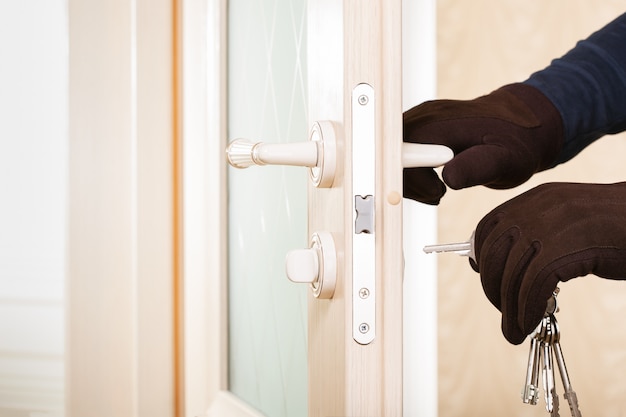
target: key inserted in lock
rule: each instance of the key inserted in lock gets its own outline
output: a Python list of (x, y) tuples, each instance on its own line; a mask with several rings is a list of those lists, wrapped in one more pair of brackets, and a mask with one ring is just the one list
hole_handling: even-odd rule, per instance
[(464, 242), (444, 244), (432, 245), (425, 246), (423, 249), (425, 253), (443, 253), (448, 252), (455, 253), (462, 256), (467, 256), (475, 261), (474, 240), (474, 233), (473, 231), (469, 239)]

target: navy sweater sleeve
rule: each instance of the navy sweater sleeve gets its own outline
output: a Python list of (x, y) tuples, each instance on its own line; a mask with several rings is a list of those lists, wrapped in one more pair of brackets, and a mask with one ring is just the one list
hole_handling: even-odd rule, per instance
[(626, 12), (585, 40), (579, 42), (574, 48), (561, 58), (555, 60), (544, 70), (534, 73), (525, 83), (538, 89), (551, 100), (562, 116), (565, 136), (563, 149), (556, 164), (569, 160), (592, 142), (604, 135), (616, 133), (626, 130)]

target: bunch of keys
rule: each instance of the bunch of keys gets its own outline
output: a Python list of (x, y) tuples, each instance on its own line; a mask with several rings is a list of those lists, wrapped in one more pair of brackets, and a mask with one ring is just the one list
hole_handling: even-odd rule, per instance
[[(540, 396), (539, 381), (540, 375), (542, 379), (546, 409), (552, 417), (559, 417), (559, 406), (558, 395), (556, 394), (555, 381), (554, 359), (557, 365), (565, 391), (564, 396), (568, 403), (572, 417), (582, 417), (578, 404), (577, 396), (571, 385), (560, 343), (560, 330), (554, 314), (558, 311), (557, 298), (559, 288), (557, 287), (548, 302), (547, 308), (542, 320), (530, 337), (530, 347), (525, 385), (522, 392), (522, 401), (526, 404), (536, 405)], [(468, 241), (457, 243), (425, 246), (423, 250), (427, 253), (437, 253), (448, 252), (470, 257), (475, 261), (474, 242), (474, 232)]]
[(554, 314), (558, 311), (557, 298), (559, 288), (557, 287), (548, 302), (547, 308), (542, 320), (530, 337), (530, 347), (525, 384), (522, 393), (522, 401), (527, 404), (536, 405), (539, 397), (539, 379), (540, 373), (542, 377), (546, 410), (554, 417), (559, 417), (559, 403), (555, 385), (554, 359), (558, 368), (565, 392), (564, 397), (568, 402), (572, 417), (581, 417), (582, 415), (579, 409), (577, 396), (571, 385), (560, 343), (560, 330)]

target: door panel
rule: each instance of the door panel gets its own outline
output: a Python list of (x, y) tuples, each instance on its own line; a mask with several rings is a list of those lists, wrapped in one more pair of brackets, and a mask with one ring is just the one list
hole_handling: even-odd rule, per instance
[[(393, 415), (402, 413), (402, 293), (403, 271), (402, 247), (401, 82), (400, 1), (343, 2), (322, 0), (308, 2), (309, 126), (319, 121), (329, 121), (334, 127), (338, 140), (336, 177), (331, 188), (318, 188), (308, 184), (308, 233), (329, 232), (337, 243), (338, 282), (334, 298), (322, 301), (309, 295), (308, 363), (309, 367), (309, 415)], [(239, 232), (230, 232), (231, 250), (243, 240), (241, 236), (256, 228), (265, 233), (270, 212), (265, 209), (260, 198), (247, 199), (263, 180), (281, 184), (280, 178), (268, 177), (277, 167), (269, 167), (253, 178), (246, 172), (248, 184), (236, 194), (231, 188), (230, 206), (238, 209), (252, 207), (260, 215), (247, 226), (243, 221), (258, 214), (244, 213), (240, 220), (234, 220), (235, 210), (230, 211), (230, 222)], [(232, 119), (233, 112), (256, 113), (264, 111), (265, 102), (256, 101), (250, 109), (236, 104), (230, 99), (230, 139), (241, 135), (233, 131), (243, 126)], [(363, 210), (355, 205), (360, 200), (369, 202), (370, 222), (361, 231), (354, 222)], [(255, 259), (246, 245), (244, 256), (248, 268), (261, 264), (262, 259)], [(274, 99), (272, 77), (266, 79), (263, 100)], [(279, 143), (282, 139), (276, 125), (268, 125), (270, 141)], [(234, 81), (246, 93), (262, 84), (252, 84), (250, 89), (242, 87), (246, 82)], [(231, 275), (240, 266), (231, 253)], [(231, 278), (231, 288), (247, 288), (250, 284), (239, 284)], [(266, 16), (258, 10), (255, 18), (265, 23)], [(240, 136), (258, 140), (254, 131)], [(235, 66), (231, 60), (231, 68), (246, 68), (245, 62)], [(265, 287), (256, 291), (269, 298)], [(258, 300), (246, 300), (247, 308)], [(364, 188), (363, 178), (372, 178)], [(231, 313), (230, 320), (237, 320), (236, 313)], [(271, 249), (279, 251), (279, 243)], [(236, 183), (231, 175), (231, 186)], [(231, 372), (231, 381), (237, 380)]]
[[(254, 344), (250, 326), (259, 327), (258, 322), (244, 322), (253, 314), (263, 326), (256, 337), (266, 343), (273, 325), (266, 320), (276, 316), (277, 305), (263, 311), (257, 298), (269, 298), (271, 303), (286, 303), (269, 290), (279, 281), (258, 282), (262, 266), (272, 273), (284, 268), (282, 262), (273, 264), (266, 257), (283, 256), (288, 250), (308, 247), (307, 241), (315, 234), (332, 235), (336, 246), (337, 280), (334, 295), (329, 299), (317, 298), (307, 289), (308, 321), (308, 416), (402, 415), (402, 292), (403, 288), (402, 219), (402, 181), (401, 24), (400, 1), (373, 0), (369, 1), (309, 0), (306, 19), (308, 23), (307, 78), (308, 101), (306, 129), (324, 121), (323, 126), (333, 126), (337, 142), (337, 163), (336, 176), (330, 188), (317, 188), (307, 179), (303, 168), (253, 167), (246, 171), (229, 170), (231, 188), (239, 183), (240, 189), (230, 189), (229, 272), (241, 275), (230, 279), (231, 361), (230, 386), (249, 401), (259, 401), (258, 386), (239, 384), (259, 361), (276, 355), (276, 345), (268, 344), (270, 351), (262, 351), (257, 361), (251, 360), (252, 354), (241, 349)], [(231, 47), (245, 52), (239, 62), (231, 55), (230, 66), (234, 71), (246, 69), (255, 73), (231, 78), (229, 140), (242, 136), (255, 142), (286, 143), (285, 130), (280, 124), (279, 83), (289, 84), (290, 78), (274, 72), (278, 63), (273, 60), (273, 52), (286, 38), (274, 33), (277, 14), (275, 7), (267, 15), (263, 9), (255, 9), (251, 23), (237, 28), (232, 20), (230, 27), (261, 44), (250, 51), (231, 31)], [(286, 198), (286, 175), (294, 178), (300, 174), (307, 191), (308, 226), (299, 243), (294, 239), (290, 248), (275, 240), (280, 232), (276, 218), (288, 225), (292, 195), (297, 196), (297, 189)], [(269, 21), (271, 32), (268, 36), (249, 27), (255, 23), (266, 25)], [(365, 241), (368, 247), (365, 256), (354, 251), (358, 241)], [(260, 256), (258, 247), (272, 241), (271, 254)], [(220, 393), (218, 403), (233, 403), (232, 394)], [(250, 159), (257, 163), (265, 160), (254, 153), (261, 148), (250, 148)], [(284, 12), (294, 12), (288, 4), (269, 2)], [(371, 149), (370, 161), (364, 163), (361, 149)], [(243, 115), (256, 122), (249, 126), (234, 114)], [(365, 190), (359, 186), (368, 175), (373, 179)], [(370, 217), (365, 227), (356, 227), (368, 212)], [(268, 195), (279, 204), (271, 207), (264, 202)], [(242, 91), (243, 101), (234, 101), (234, 91)], [(262, 93), (260, 100), (248, 98), (253, 91)], [(234, 310), (237, 303), (256, 311)], [(305, 132), (292, 139), (303, 142), (307, 137)], [(238, 350), (244, 351), (242, 360), (232, 356)], [(363, 200), (366, 206), (357, 208), (357, 201)], [(217, 412), (221, 406), (215, 404), (210, 411)], [(244, 301), (232, 298), (239, 292)], [(253, 404), (258, 410), (266, 405)], [(244, 236), (255, 233), (258, 238)]]

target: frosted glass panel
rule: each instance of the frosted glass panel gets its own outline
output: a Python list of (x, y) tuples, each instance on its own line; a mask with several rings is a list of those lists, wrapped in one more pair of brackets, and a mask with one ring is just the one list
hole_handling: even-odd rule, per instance
[[(264, 166), (238, 170), (229, 168), (229, 295), (230, 391), (269, 417), (284, 417), (303, 416), (307, 414), (306, 309), (307, 288), (288, 282), (284, 270), (285, 255), (290, 250), (308, 246), (306, 208), (307, 172), (305, 168)], [(230, 0), (229, 8), (229, 137), (276, 143), (308, 140), (306, 101), (306, 0)]]
[(3, 193), (0, 214), (0, 416), (12, 417), (43, 416), (62, 416), (64, 407), (64, 287), (66, 248), (66, 215), (68, 140), (68, 65), (67, 2), (63, 0), (24, 0), (0, 3), (0, 26), (3, 30), (0, 42), (4, 65), (0, 65), (0, 189)]

